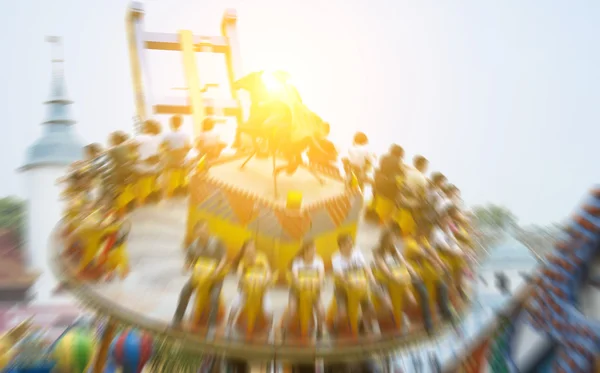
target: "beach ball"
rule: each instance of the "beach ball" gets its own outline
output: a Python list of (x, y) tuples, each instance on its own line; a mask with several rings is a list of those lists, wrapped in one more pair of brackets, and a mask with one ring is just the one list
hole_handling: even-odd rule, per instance
[(76, 328), (68, 332), (58, 340), (53, 350), (53, 354), (57, 364), (58, 369), (62, 372), (77, 373), (83, 373), (91, 362), (95, 349), (95, 342), (93, 333), (84, 329)]
[(122, 369), (122, 373), (140, 373), (146, 364), (151, 358), (153, 350), (153, 344), (152, 337), (145, 333), (140, 332), (136, 330), (128, 329), (119, 334), (113, 341), (111, 347), (111, 355), (115, 363)]

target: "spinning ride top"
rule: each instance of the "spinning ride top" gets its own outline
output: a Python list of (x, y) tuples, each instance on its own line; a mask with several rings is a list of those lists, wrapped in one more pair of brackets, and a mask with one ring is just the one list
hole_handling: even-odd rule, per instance
[(292, 175), (281, 177), (279, 181), (279, 191), (284, 197), (276, 198), (273, 193), (272, 180), (272, 169), (270, 160), (254, 158), (248, 162), (243, 170), (238, 170), (243, 161), (239, 158), (214, 164), (204, 172), (197, 172), (190, 177), (189, 188), (190, 192), (187, 225), (186, 246), (192, 243), (194, 228), (199, 221), (206, 221), (209, 225), (211, 233), (217, 236), (228, 248), (230, 257), (233, 258), (244, 242), (250, 238), (254, 239), (259, 250), (265, 253), (274, 268), (285, 274), (291, 261), (298, 251), (303, 241), (311, 240), (315, 242), (318, 254), (329, 264), (332, 253), (337, 250), (337, 237), (341, 234), (348, 234), (355, 238), (364, 198), (358, 188), (348, 188), (343, 180), (325, 176), (326, 182), (322, 186), (306, 169), (300, 169)]

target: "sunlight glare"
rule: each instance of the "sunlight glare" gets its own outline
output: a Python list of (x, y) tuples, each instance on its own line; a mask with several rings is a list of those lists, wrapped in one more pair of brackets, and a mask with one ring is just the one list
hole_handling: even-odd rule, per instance
[(265, 87), (270, 94), (279, 94), (283, 93), (284, 89), (284, 82), (277, 78), (274, 73), (266, 71), (262, 73), (261, 78)]

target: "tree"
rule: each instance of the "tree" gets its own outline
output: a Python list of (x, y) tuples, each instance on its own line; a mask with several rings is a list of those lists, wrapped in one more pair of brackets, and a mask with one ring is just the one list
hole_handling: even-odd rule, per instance
[(5, 197), (0, 199), (0, 229), (10, 230), (16, 233), (21, 244), (24, 240), (24, 238), (26, 219), (26, 202), (15, 197)]
[(529, 248), (538, 257), (542, 258), (553, 250), (555, 242), (559, 237), (563, 229), (562, 224), (553, 224), (546, 226), (541, 226), (533, 225), (520, 228), (515, 231), (515, 238)]
[(475, 206), (472, 210), (475, 219), (475, 223), (482, 228), (494, 228), (505, 229), (515, 227), (517, 226), (517, 218), (510, 210), (505, 207), (493, 204), (488, 204), (484, 206)]

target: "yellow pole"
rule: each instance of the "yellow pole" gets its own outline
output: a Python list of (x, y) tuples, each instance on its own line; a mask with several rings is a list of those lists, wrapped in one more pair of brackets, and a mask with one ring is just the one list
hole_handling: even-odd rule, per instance
[[(238, 92), (234, 88), (234, 83), (242, 77), (242, 67), (240, 45), (237, 27), (237, 15), (234, 9), (228, 9), (223, 16), (221, 27), (222, 35), (227, 39), (228, 43), (225, 54), (228, 78), (230, 87), (231, 94), (233, 99), (239, 102)], [(237, 124), (239, 126), (243, 124), (244, 117), (240, 106), (236, 116)], [(235, 146), (241, 146), (240, 132), (236, 130)]]
[(132, 76), (132, 81), (134, 89), (134, 98), (136, 111), (136, 115), (143, 121), (146, 117), (146, 108), (143, 87), (140, 57), (138, 47), (138, 37), (136, 27), (140, 17), (143, 16), (137, 11), (131, 9), (128, 14), (126, 20), (126, 28), (128, 43)]
[(105, 330), (104, 331), (99, 348), (97, 352), (96, 357), (93, 368), (93, 373), (100, 373), (104, 372), (105, 367), (108, 357), (109, 349), (117, 328), (116, 327), (117, 325), (113, 319), (109, 319)]
[(191, 103), (191, 107), (195, 137), (199, 136), (202, 131), (202, 122), (205, 116), (205, 110), (201, 90), (198, 72), (198, 68), (196, 63), (195, 48), (193, 41), (193, 33), (189, 30), (181, 30), (179, 32), (181, 49), (183, 56), (183, 60), (184, 70), (188, 87), (188, 92)]

